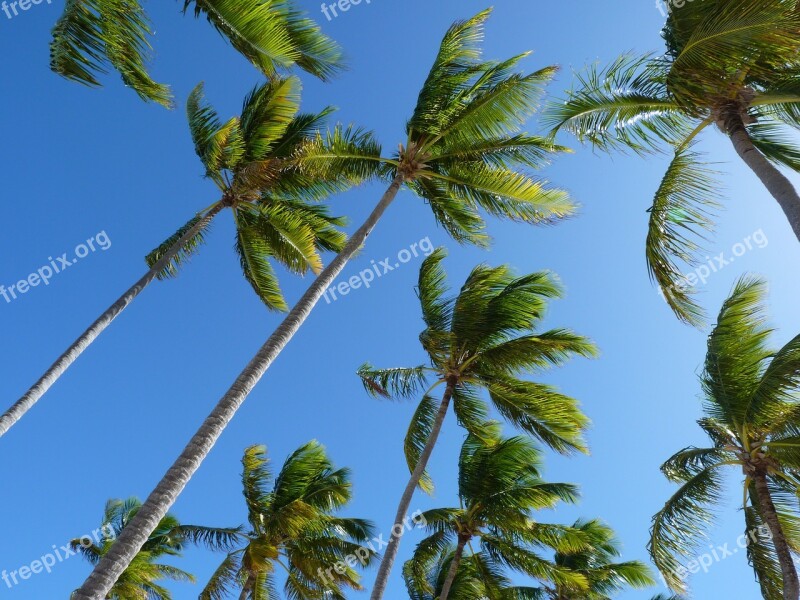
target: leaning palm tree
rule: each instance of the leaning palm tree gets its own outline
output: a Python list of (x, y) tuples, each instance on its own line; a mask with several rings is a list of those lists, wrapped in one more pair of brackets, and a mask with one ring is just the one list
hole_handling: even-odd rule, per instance
[[(505, 568), (512, 569), (582, 594), (587, 591), (587, 576), (540, 554), (541, 549), (572, 553), (585, 550), (588, 539), (584, 531), (562, 526), (540, 523), (532, 518), (537, 510), (553, 508), (561, 502), (573, 503), (577, 498), (577, 488), (571, 484), (547, 483), (541, 477), (541, 454), (528, 437), (500, 438), (496, 423), (489, 423), (484, 426), (484, 433), (492, 430), (494, 439), (489, 442), (471, 434), (467, 436), (460, 454), (458, 483), (459, 507), (428, 510), (421, 516), (431, 534), (419, 544), (405, 571), (407, 582), (412, 581), (411, 589), (420, 588), (429, 593), (436, 591), (428, 585), (432, 568), (441, 561), (443, 552), (449, 555), (447, 568), (439, 571), (444, 574), (436, 599), (447, 600), (467, 550), (472, 569), (485, 565), (489, 574)], [(480, 544), (477, 554), (472, 543)]]
[(748, 554), (765, 600), (798, 600), (800, 591), (793, 555), (800, 552), (800, 516), (797, 509), (797, 495), (800, 483), (800, 404), (797, 392), (800, 387), (800, 335), (776, 352), (767, 344), (771, 331), (767, 328), (762, 304), (765, 286), (762, 281), (745, 277), (740, 280), (723, 306), (708, 342), (708, 351), (701, 380), (704, 394), (704, 417), (697, 422), (712, 442), (708, 448), (690, 447), (680, 451), (663, 464), (662, 471), (669, 480), (682, 485), (654, 517), (649, 548), (654, 562), (673, 591), (684, 593), (687, 570), (680, 563), (681, 557), (689, 557), (704, 536), (712, 517), (711, 506), (723, 502), (726, 497), (722, 489), (724, 468), (731, 467), (743, 473), (744, 516)]
[(437, 221), (459, 242), (489, 245), (481, 212), (515, 221), (534, 224), (549, 223), (573, 213), (575, 207), (565, 192), (550, 187), (522, 171), (522, 167), (538, 167), (560, 149), (549, 141), (521, 133), (527, 118), (535, 112), (541, 92), (555, 71), (550, 67), (525, 76), (515, 71), (525, 54), (502, 62), (481, 61), (479, 47), (488, 10), (467, 21), (455, 24), (447, 33), (408, 126), (408, 139), (396, 156), (387, 159), (354, 142), (354, 131), (339, 129), (305, 148), (296, 160), (309, 176), (329, 176), (351, 170), (354, 177), (379, 173), (391, 179), (390, 186), (367, 219), (303, 295), (227, 391), (153, 491), (135, 520), (81, 589), (78, 598), (99, 600), (146, 540), (148, 533), (170, 508), (255, 385), (283, 349), (348, 262), (362, 246), (403, 186), (407, 186), (429, 205)]
[(300, 600), (329, 598), (344, 599), (341, 588), (361, 589), (357, 572), (350, 563), (360, 562), (362, 567), (369, 565), (376, 554), (361, 544), (373, 535), (373, 524), (359, 519), (336, 517), (335, 513), (350, 501), (352, 493), (349, 470), (336, 469), (319, 443), (313, 441), (297, 449), (286, 461), (278, 475), (273, 478), (263, 445), (246, 448), (243, 459), (243, 492), (247, 508), (250, 531), (242, 534), (199, 596), (200, 600), (221, 600), (236, 594), (240, 600), (264, 600), (278, 597), (276, 571), (286, 576), (284, 587), (287, 597)]
[(800, 13), (794, 0), (705, 0), (691, 3), (671, 12), (663, 32), (667, 50), (665, 56), (622, 56), (605, 68), (591, 67), (577, 78), (577, 85), (563, 103), (554, 103), (546, 113), (554, 133), (564, 129), (604, 152), (629, 148), (637, 152), (666, 151), (675, 152), (650, 209), (646, 254), (650, 274), (679, 319), (694, 326), (704, 324), (704, 310), (693, 297), (691, 283), (681, 272), (682, 266), (699, 267), (703, 244), (713, 227), (720, 200), (715, 174), (693, 145), (700, 133), (713, 125), (728, 138), (742, 161), (753, 171), (780, 206), (800, 240), (800, 196), (777, 166), (800, 172), (800, 148), (790, 134), (800, 126)]
[[(80, 335), (32, 387), (0, 417), (0, 437), (22, 418), (127, 306), (153, 281), (175, 276), (180, 266), (198, 250), (212, 221), (228, 208), (232, 212), (236, 229), (236, 251), (245, 277), (268, 308), (283, 311), (288, 308), (270, 262), (274, 260), (296, 274), (322, 270), (321, 251), (341, 251), (347, 236), (338, 229), (345, 220), (333, 217), (319, 201), (331, 193), (344, 190), (361, 181), (347, 170), (318, 172), (314, 176), (299, 171), (295, 165), (295, 155), (315, 134), (332, 110), (327, 108), (318, 114), (299, 113), (300, 82), (296, 77), (285, 79), (275, 78), (257, 88), (245, 99), (241, 115), (222, 124), (213, 109), (204, 103), (201, 84), (194, 90), (188, 101), (188, 118), (196, 149), (209, 179), (218, 187), (219, 199), (199, 212), (185, 225), (147, 256), (149, 270)], [(353, 131), (351, 143), (358, 148), (372, 144), (369, 134)]]
[[(179, 556), (187, 545), (200, 544), (213, 550), (229, 550), (241, 534), (239, 529), (224, 529), (183, 525), (172, 515), (166, 515), (128, 568), (121, 576), (105, 598), (113, 600), (171, 600), (171, 593), (157, 582), (164, 580), (195, 582), (194, 576), (176, 567), (156, 562), (160, 559)], [(140, 508), (141, 504), (135, 497), (124, 500), (110, 500), (106, 505), (101, 526), (93, 535), (75, 539), (70, 542), (70, 548), (95, 565), (106, 552), (118, 535)]]
[[(431, 363), (411, 368), (376, 369), (367, 363), (358, 371), (368, 392), (377, 397), (411, 398), (421, 394), (422, 399), (413, 417), (405, 439), (405, 454), (411, 475), (399, 503), (394, 523), (403, 523), (416, 487), (432, 492), (432, 482), (425, 470), (451, 405), (459, 423), (476, 436), (491, 439), (491, 433), (484, 430), (489, 408), (479, 394), (486, 389), (496, 410), (511, 423), (561, 453), (585, 450), (582, 434), (588, 422), (575, 400), (559, 393), (551, 386), (521, 379), (524, 373), (561, 365), (574, 355), (593, 356), (596, 349), (587, 339), (563, 329), (540, 331), (538, 327), (546, 309), (548, 300), (561, 296), (561, 288), (549, 273), (538, 273), (516, 278), (507, 266), (492, 268), (483, 265), (474, 268), (456, 297), (447, 297), (445, 273), (441, 264), (446, 252), (439, 248), (424, 261), (420, 272), (418, 292), (426, 328), (419, 337)], [(400, 536), (392, 536), (381, 563), (372, 597), (376, 600), (382, 597), (399, 547)], [(445, 386), (440, 400), (435, 399), (432, 393), (437, 386)]]
[(583, 575), (588, 583), (588, 588), (578, 593), (561, 585), (545, 586), (541, 588), (543, 600), (609, 600), (627, 588), (641, 589), (655, 585), (649, 567), (638, 561), (617, 562), (621, 552), (613, 530), (598, 520), (579, 520), (571, 526), (585, 535), (587, 547), (576, 552), (556, 552), (554, 563), (558, 566)]
[[(167, 106), (172, 106), (172, 96), (168, 86), (154, 81), (148, 71), (151, 29), (149, 20), (138, 0), (67, 0), (63, 13), (54, 28), (51, 46), (51, 69), (66, 78), (90, 86), (100, 86), (97, 76), (111, 68), (117, 71), (125, 84), (133, 89), (141, 98)], [(317, 25), (297, 9), (293, 0), (185, 0), (184, 13), (193, 3), (195, 16), (203, 15), (241, 53), (269, 78), (294, 65), (326, 81), (343, 67), (342, 53), (338, 45), (322, 33)]]

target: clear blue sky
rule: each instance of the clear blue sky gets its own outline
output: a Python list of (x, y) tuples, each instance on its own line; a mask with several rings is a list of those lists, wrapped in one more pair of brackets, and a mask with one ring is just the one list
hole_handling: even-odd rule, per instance
[[(10, 285), (103, 230), (112, 243), (9, 304), (0, 297), (2, 404), (11, 404), (90, 321), (144, 271), (142, 256), (216, 196), (193, 152), (182, 109), (187, 94), (201, 79), (221, 115), (233, 115), (260, 75), (204, 22), (181, 16), (179, 2), (148, 2), (155, 28), (155, 77), (172, 84), (180, 106), (175, 112), (143, 104), (112, 75), (101, 90), (90, 90), (57, 78), (47, 69), (49, 32), (62, 7), (61, 0), (35, 5), (11, 20), (0, 12), (0, 79), (4, 217), (0, 239), (0, 284)], [(560, 274), (569, 295), (554, 304), (547, 324), (572, 328), (595, 339), (603, 351), (600, 360), (576, 362), (545, 378), (580, 399), (593, 421), (591, 458), (548, 458), (548, 478), (582, 485), (583, 503), (545, 516), (565, 523), (579, 516), (604, 518), (620, 533), (627, 559), (644, 559), (650, 518), (672, 491), (657, 468), (674, 450), (704, 441), (694, 423), (699, 414), (697, 373), (704, 354), (704, 334), (678, 324), (647, 279), (643, 250), (648, 206), (665, 167), (664, 158), (610, 157), (580, 148), (548, 169), (547, 178), (571, 190), (583, 206), (580, 218), (546, 229), (491, 223), (496, 245), (487, 253), (450, 244), (422, 203), (407, 193), (399, 199), (346, 276), (425, 238), (451, 248), (447, 268), (455, 286), (477, 262), (512, 263), (521, 273), (548, 268)], [(206, 246), (176, 280), (151, 286), (1, 444), (0, 569), (14, 570), (98, 525), (104, 503), (109, 497), (145, 496), (280, 318), (265, 311), (239, 273), (229, 217), (220, 218)], [(312, 437), (326, 444), (334, 460), (355, 470), (355, 500), (347, 513), (372, 519), (387, 534), (406, 475), (401, 443), (414, 406), (371, 401), (353, 373), (364, 360), (380, 365), (414, 365), (424, 360), (416, 338), (422, 326), (413, 290), (420, 260), (416, 259), (372, 285), (317, 310), (253, 394), (177, 504), (174, 512), (186, 523), (237, 525), (246, 518), (238, 484), (242, 448), (264, 442), (277, 462)], [(447, 25), (486, 6), (473, 0), (371, 0), (328, 23), (315, 0), (300, 1), (347, 50), (352, 68), (333, 84), (323, 85), (306, 77), (305, 109), (339, 105), (338, 118), (376, 130), (388, 152), (403, 139), (403, 127)], [(499, 0), (486, 40), (487, 56), (500, 58), (532, 48), (529, 69), (555, 63), (563, 67), (552, 92), (568, 86), (571, 69), (627, 51), (659, 50), (662, 17), (651, 0), (610, 2)], [(715, 313), (736, 278), (745, 270), (763, 274), (771, 282), (770, 308), (781, 344), (799, 331), (797, 268), (800, 250), (775, 204), (733, 155), (723, 137), (710, 131), (702, 146), (723, 163), (729, 203), (711, 249), (715, 255), (761, 229), (769, 245), (748, 253), (709, 280), (702, 300)], [(742, 552), (691, 580), (696, 598), (756, 598), (757, 590)], [(88, 573), (88, 566), (74, 557), (10, 590), (0, 582), (0, 599), (66, 598)], [(434, 498), (416, 497), (412, 509), (453, 504), (456, 460), (463, 433), (449, 421), (431, 467), (439, 488)], [(712, 535), (714, 544), (734, 543), (742, 528), (737, 473), (730, 474), (730, 504)], [(180, 564), (197, 575), (199, 586), (174, 585), (176, 599), (193, 598), (222, 557), (193, 549)], [(331, 200), (335, 211), (358, 223), (382, 191), (371, 185)], [(308, 282), (283, 276), (287, 296), (297, 298)], [(388, 599), (405, 597), (396, 569)], [(406, 537), (400, 553), (405, 560), (419, 537)], [(630, 593), (622, 600), (647, 599), (649, 593)]]

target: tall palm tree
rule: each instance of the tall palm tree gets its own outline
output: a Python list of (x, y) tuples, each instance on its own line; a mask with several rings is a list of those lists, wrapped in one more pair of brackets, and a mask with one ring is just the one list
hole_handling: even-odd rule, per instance
[[(447, 600), (467, 548), (474, 562), (473, 569), (486, 564), (490, 574), (507, 567), (581, 594), (587, 591), (587, 578), (584, 574), (553, 562), (550, 558), (540, 555), (539, 551), (554, 549), (569, 553), (584, 550), (588, 541), (582, 530), (537, 522), (532, 516), (536, 511), (553, 508), (561, 502), (575, 503), (578, 491), (572, 484), (547, 483), (541, 477), (541, 454), (528, 437), (500, 438), (495, 423), (485, 425), (486, 430), (494, 429), (496, 438), (489, 442), (474, 435), (468, 435), (461, 449), (458, 481), (459, 507), (428, 510), (422, 515), (427, 529), (433, 532), (418, 545), (406, 571), (406, 579), (428, 592), (434, 592), (427, 583), (431, 567), (440, 560), (443, 550), (448, 552), (455, 542), (455, 549), (449, 561), (437, 599)], [(479, 554), (473, 549), (473, 542), (481, 544)]]
[(681, 265), (699, 266), (703, 243), (713, 227), (720, 200), (715, 174), (693, 146), (699, 134), (713, 125), (728, 138), (739, 157), (751, 169), (782, 208), (795, 233), (800, 240), (800, 196), (778, 166), (800, 172), (800, 149), (790, 132), (800, 126), (800, 15), (795, 0), (705, 0), (691, 3), (671, 12), (663, 32), (667, 50), (665, 56), (622, 56), (604, 68), (591, 67), (577, 77), (577, 85), (563, 103), (554, 103), (546, 113), (554, 133), (563, 129), (602, 150), (632, 149), (639, 153), (670, 151), (675, 154), (655, 195), (649, 218), (646, 255), (650, 272), (678, 319), (695, 326), (704, 323), (704, 311), (693, 298), (691, 286), (681, 272)]
[[(138, 0), (67, 0), (63, 13), (54, 27), (51, 45), (51, 69), (62, 76), (89, 86), (100, 86), (97, 76), (111, 68), (117, 71), (125, 84), (133, 89), (141, 98), (171, 107), (172, 95), (168, 86), (154, 81), (148, 71), (150, 44), (148, 38), (153, 34), (148, 17)], [(338, 45), (322, 33), (317, 25), (297, 8), (293, 0), (185, 0), (184, 13), (193, 5), (195, 16), (204, 15), (215, 28), (241, 53), (269, 78), (295, 65), (325, 81), (343, 68), (342, 52)]]
[[(200, 544), (214, 550), (229, 550), (241, 533), (239, 529), (224, 529), (183, 525), (172, 515), (166, 515), (128, 568), (117, 581), (106, 597), (112, 600), (171, 600), (172, 594), (157, 582), (164, 580), (195, 582), (194, 576), (176, 567), (155, 562), (166, 557), (179, 557), (188, 544)], [(122, 530), (141, 507), (139, 500), (135, 498), (124, 500), (111, 500), (107, 502), (101, 526), (93, 535), (75, 539), (70, 542), (71, 548), (94, 565), (99, 561)]]
[[(358, 371), (368, 392), (375, 396), (407, 398), (423, 395), (405, 437), (405, 454), (411, 475), (399, 503), (394, 523), (403, 523), (416, 487), (432, 492), (432, 482), (425, 470), (451, 404), (459, 423), (476, 436), (491, 439), (491, 433), (484, 430), (488, 412), (487, 404), (480, 396), (482, 390), (488, 391), (492, 404), (504, 418), (559, 452), (585, 451), (582, 434), (588, 422), (575, 400), (561, 394), (550, 386), (521, 379), (522, 374), (564, 364), (573, 355), (594, 356), (595, 348), (587, 339), (565, 329), (538, 331), (549, 299), (561, 296), (561, 288), (549, 273), (538, 273), (516, 278), (507, 266), (493, 268), (483, 265), (474, 268), (456, 297), (447, 297), (446, 276), (441, 264), (446, 252), (440, 247), (426, 259), (421, 267), (418, 289), (426, 329), (419, 336), (431, 364), (408, 368), (375, 369), (367, 363)], [(372, 597), (376, 600), (382, 597), (399, 547), (400, 537), (392, 536), (381, 563)], [(431, 393), (437, 386), (445, 386), (438, 402)]]
[(655, 584), (649, 568), (639, 561), (616, 562), (621, 554), (619, 543), (612, 529), (598, 520), (579, 520), (572, 525), (573, 529), (582, 532), (586, 538), (586, 547), (576, 552), (556, 552), (554, 563), (558, 566), (582, 574), (588, 583), (589, 588), (578, 593), (566, 587), (558, 585), (542, 587), (542, 598), (549, 600), (609, 600), (627, 588), (641, 589), (649, 587)]
[(284, 572), (286, 579), (284, 587), (287, 597), (300, 600), (330, 598), (343, 599), (342, 586), (360, 590), (359, 576), (348, 557), (357, 557), (364, 567), (376, 556), (373, 551), (361, 545), (373, 535), (373, 525), (365, 520), (338, 517), (334, 514), (350, 501), (352, 494), (349, 469), (336, 469), (319, 443), (313, 441), (302, 446), (289, 457), (275, 478), (269, 470), (265, 446), (253, 446), (246, 449), (243, 458), (243, 492), (247, 508), (250, 531), (239, 536), (238, 542), (222, 563), (199, 596), (200, 600), (221, 600), (239, 592), (239, 600), (265, 600), (278, 597), (275, 572)]
[(481, 210), (491, 215), (524, 223), (548, 223), (571, 214), (575, 208), (565, 191), (550, 188), (522, 171), (521, 167), (541, 167), (546, 158), (560, 149), (548, 140), (520, 133), (528, 117), (535, 112), (541, 92), (555, 70), (550, 67), (525, 76), (514, 71), (525, 54), (502, 62), (481, 61), (479, 46), (488, 10), (469, 20), (455, 24), (446, 35), (408, 126), (408, 139), (395, 157), (386, 159), (354, 142), (354, 130), (337, 130), (307, 147), (298, 157), (298, 163), (310, 177), (352, 171), (354, 176), (381, 173), (392, 182), (362, 226), (355, 232), (339, 255), (325, 268), (233, 383), (156, 487), (131, 526), (81, 589), (78, 599), (100, 599), (141, 546), (160, 518), (168, 511), (257, 382), (296, 333), (329, 286), (361, 247), (404, 185), (424, 200), (433, 211), (435, 219), (459, 242), (485, 245), (489, 243)]
[(661, 470), (669, 480), (682, 485), (654, 517), (649, 548), (654, 562), (671, 588), (678, 593), (684, 593), (686, 571), (680, 563), (681, 557), (688, 557), (703, 536), (712, 518), (710, 507), (723, 501), (723, 468), (732, 467), (743, 473), (744, 515), (748, 554), (765, 600), (798, 600), (800, 590), (793, 555), (800, 552), (800, 516), (797, 509), (798, 471), (800, 464), (800, 404), (797, 392), (800, 387), (800, 336), (796, 337), (777, 352), (767, 344), (771, 331), (766, 325), (763, 304), (765, 285), (762, 281), (745, 277), (740, 280), (723, 306), (709, 339), (704, 371), (701, 378), (704, 395), (704, 417), (697, 422), (712, 442), (708, 448), (690, 447), (680, 451), (664, 463)]
[[(147, 256), (149, 270), (80, 335), (32, 387), (0, 417), (0, 437), (6, 433), (46, 392), (127, 306), (154, 280), (175, 276), (180, 266), (198, 250), (212, 221), (227, 208), (231, 210), (236, 228), (236, 249), (244, 276), (269, 309), (288, 310), (270, 261), (276, 261), (294, 273), (319, 272), (322, 267), (320, 251), (341, 251), (347, 236), (337, 228), (345, 224), (343, 219), (333, 217), (319, 201), (329, 194), (346, 189), (361, 181), (345, 169), (320, 171), (312, 175), (299, 171), (295, 164), (295, 155), (315, 134), (332, 110), (326, 109), (317, 114), (300, 113), (300, 82), (295, 76), (285, 79), (275, 78), (256, 88), (245, 99), (241, 115), (221, 124), (215, 111), (203, 101), (202, 84), (193, 91), (188, 101), (188, 118), (196, 149), (209, 179), (219, 188), (219, 199), (198, 213), (185, 225)], [(368, 134), (353, 131), (351, 143), (358, 148), (372, 143)]]

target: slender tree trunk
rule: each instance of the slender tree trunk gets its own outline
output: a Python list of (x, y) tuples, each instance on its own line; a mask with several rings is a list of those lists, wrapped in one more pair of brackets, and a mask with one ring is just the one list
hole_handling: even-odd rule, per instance
[(225, 206), (218, 204), (201, 220), (176, 242), (162, 258), (154, 264), (152, 268), (103, 313), (56, 361), (28, 391), (0, 417), (0, 438), (24, 416), (60, 377), (100, 335), (112, 322), (159, 274), (175, 257), (190, 239), (203, 230)]
[(100, 600), (129, 565), (160, 521), (167, 513), (192, 476), (197, 470), (252, 389), (309, 315), (316, 304), (350, 259), (362, 246), (403, 185), (404, 177), (398, 174), (368, 218), (348, 242), (345, 247), (320, 274), (238, 377), (201, 426), (134, 517), (123, 530), (113, 545), (96, 566), (92, 573), (73, 597), (77, 600)]
[[(449, 406), (455, 386), (455, 380), (449, 380), (446, 388), (437, 414), (435, 418), (432, 430), (415, 468), (410, 477), (406, 487), (401, 497), (394, 522), (395, 526), (402, 526), (408, 512), (413, 495), (426, 468), (431, 455), (440, 434)], [(391, 571), (395, 562), (402, 534), (398, 536), (393, 535), (396, 528), (392, 527), (392, 534), (379, 567), (370, 600), (381, 600), (386, 589)]]
[(781, 207), (796, 236), (800, 241), (800, 196), (788, 178), (781, 173), (778, 168), (774, 165), (755, 147), (742, 119), (741, 117), (728, 119), (725, 126), (734, 148), (739, 156), (745, 163), (754, 172)]
[(469, 537), (463, 536), (459, 536), (458, 542), (453, 560), (451, 562), (446, 579), (443, 585), (439, 600), (447, 600), (453, 583), (460, 565), (465, 547), (469, 540)]
[(760, 470), (752, 477), (756, 491), (759, 508), (761, 516), (768, 526), (772, 536), (772, 540), (780, 564), (783, 583), (783, 600), (798, 600), (800, 596), (800, 583), (789, 545), (782, 527), (779, 521), (777, 511), (772, 499), (771, 493), (768, 486), (766, 472)]

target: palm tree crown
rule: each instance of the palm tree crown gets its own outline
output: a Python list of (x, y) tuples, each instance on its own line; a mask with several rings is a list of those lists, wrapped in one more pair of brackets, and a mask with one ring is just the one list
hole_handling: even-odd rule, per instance
[[(158, 583), (163, 580), (195, 582), (194, 576), (176, 567), (155, 562), (166, 557), (179, 557), (186, 545), (199, 544), (214, 550), (226, 550), (234, 543), (240, 532), (236, 529), (225, 529), (183, 525), (173, 515), (166, 515), (131, 564), (117, 581), (107, 597), (112, 600), (171, 600), (172, 594)], [(70, 547), (94, 565), (108, 550), (113, 542), (141, 506), (141, 502), (133, 497), (126, 500), (110, 500), (106, 505), (102, 523), (93, 538), (89, 536), (72, 540)]]
[(276, 477), (271, 476), (264, 446), (252, 446), (244, 452), (242, 480), (250, 530), (239, 537), (237, 546), (230, 552), (200, 595), (200, 600), (220, 600), (239, 590), (241, 600), (264, 600), (277, 597), (276, 570), (286, 576), (284, 588), (288, 598), (302, 599), (343, 598), (342, 587), (361, 589), (358, 574), (346, 559), (350, 556), (360, 557), (362, 566), (368, 565), (374, 557), (374, 551), (358, 544), (367, 541), (373, 533), (373, 525), (365, 520), (336, 517), (336, 513), (350, 501), (352, 494), (349, 470), (336, 469), (319, 443), (312, 441), (299, 448), (286, 461)]
[[(458, 488), (459, 508), (445, 508), (426, 511), (422, 516), (431, 535), (420, 543), (405, 570), (406, 579), (412, 589), (420, 588), (429, 593), (433, 592), (428, 581), (432, 567), (456, 547), (441, 585), (441, 600), (448, 595), (466, 549), (470, 549), (474, 567), (481, 566), (493, 573), (509, 568), (569, 589), (585, 592), (587, 584), (585, 576), (568, 568), (563, 568), (538, 552), (542, 549), (555, 549), (567, 552), (582, 550), (586, 544), (583, 533), (568, 527), (545, 524), (534, 520), (533, 515), (538, 510), (554, 508), (559, 502), (576, 502), (578, 489), (571, 484), (547, 483), (541, 477), (541, 456), (531, 441), (524, 437), (500, 438), (498, 424), (488, 423), (485, 428), (498, 437), (488, 445), (472, 434), (467, 437), (460, 454)], [(479, 543), (479, 551), (473, 550), (473, 542)]]
[(736, 286), (720, 312), (717, 323), (708, 340), (708, 348), (702, 380), (705, 416), (697, 422), (712, 442), (708, 448), (690, 447), (680, 451), (663, 464), (662, 470), (666, 477), (682, 486), (654, 517), (649, 548), (654, 561), (673, 590), (684, 593), (686, 573), (679, 560), (690, 557), (712, 519), (710, 507), (723, 501), (723, 468), (732, 466), (744, 474), (743, 491), (748, 554), (765, 599), (796, 598), (796, 594), (784, 596), (784, 586), (795, 587), (796, 576), (791, 555), (800, 551), (800, 527), (796, 508), (797, 470), (800, 465), (800, 404), (797, 393), (800, 382), (800, 335), (776, 352), (767, 345), (771, 330), (766, 327), (763, 308), (764, 282), (744, 277)]
[[(150, 22), (139, 0), (67, 0), (62, 15), (53, 29), (51, 48), (51, 70), (69, 79), (91, 86), (101, 85), (96, 77), (110, 67), (117, 71), (126, 85), (130, 87), (142, 98), (168, 107), (172, 105), (172, 95), (168, 86), (154, 81), (148, 71), (151, 29)], [(295, 65), (321, 79), (328, 79), (343, 68), (342, 51), (336, 43), (322, 33), (318, 26), (297, 9), (293, 0), (185, 0), (184, 13), (193, 5), (195, 16), (205, 15), (209, 22), (241, 53), (263, 73), (270, 77)]]
[(577, 84), (565, 102), (551, 106), (546, 115), (554, 133), (564, 129), (605, 152), (628, 148), (640, 153), (669, 149), (675, 153), (650, 208), (646, 255), (650, 271), (676, 315), (683, 321), (698, 326), (704, 322), (704, 311), (693, 298), (691, 284), (680, 270), (685, 266), (698, 267), (704, 242), (712, 229), (721, 200), (714, 171), (694, 148), (695, 138), (713, 124), (729, 137), (736, 151), (779, 203), (800, 240), (800, 195), (774, 165), (800, 170), (800, 148), (787, 134), (800, 126), (800, 17), (794, 0), (705, 0), (686, 4), (670, 14), (662, 35), (666, 42), (666, 55), (622, 56), (603, 69), (595, 66), (578, 75)]

